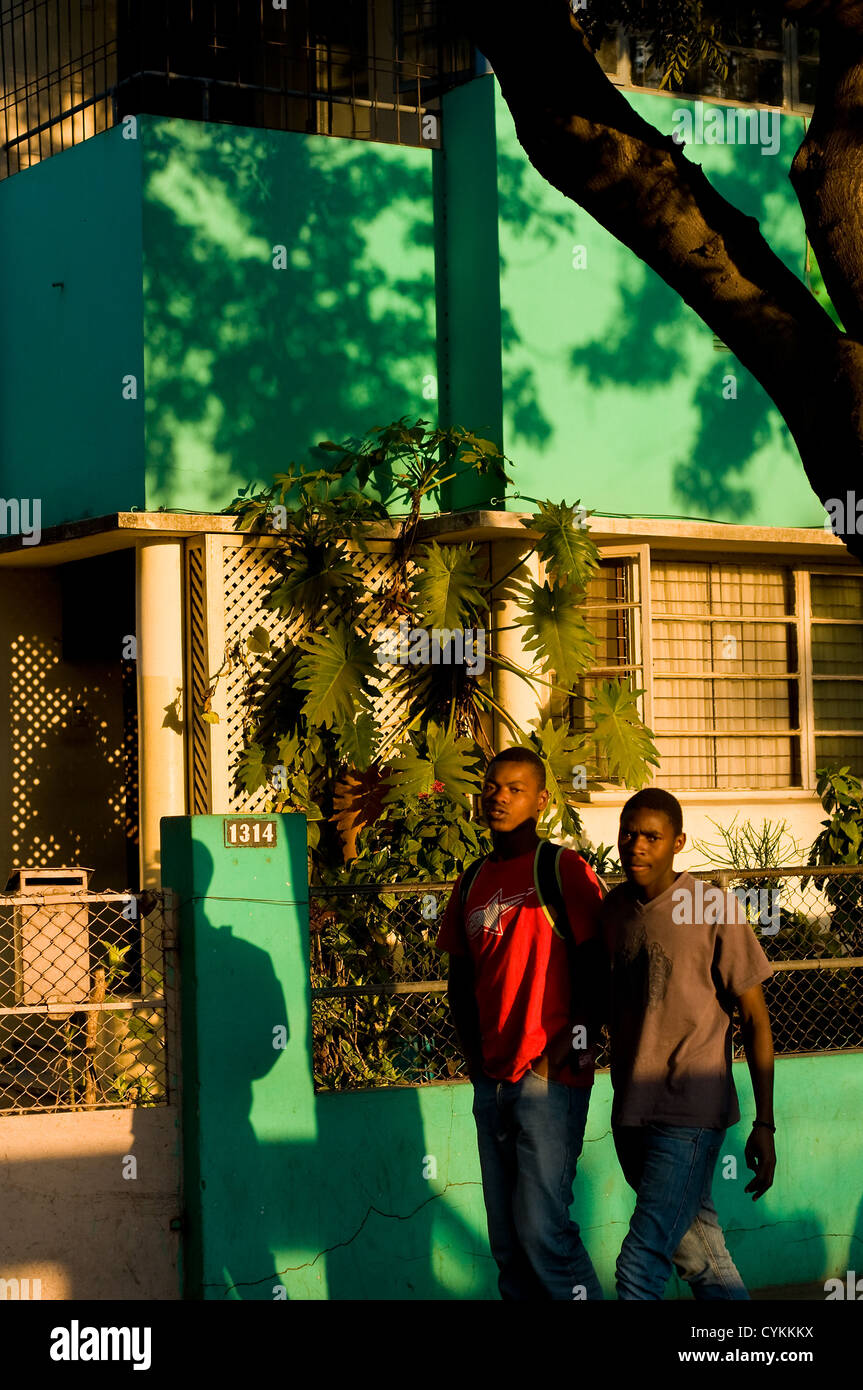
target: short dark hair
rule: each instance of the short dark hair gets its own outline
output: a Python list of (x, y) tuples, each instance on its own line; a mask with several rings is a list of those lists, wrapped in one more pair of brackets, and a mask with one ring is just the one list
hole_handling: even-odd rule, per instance
[(526, 747), (507, 747), (493, 757), (488, 764), (487, 773), (495, 763), (501, 762), (529, 764), (534, 770), (541, 791), (546, 788), (546, 772), (544, 762), (534, 750)]
[(623, 807), (620, 818), (622, 823), (627, 813), (640, 809), (655, 810), (665, 815), (671, 824), (675, 836), (679, 836), (683, 829), (683, 814), (680, 802), (670, 793), (658, 787), (648, 787), (634, 794)]

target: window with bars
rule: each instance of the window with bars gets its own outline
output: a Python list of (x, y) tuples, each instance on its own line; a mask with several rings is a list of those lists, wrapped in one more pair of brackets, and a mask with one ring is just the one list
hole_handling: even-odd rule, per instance
[(848, 764), (858, 776), (863, 766), (863, 577), (816, 571), (810, 578), (812, 670), (815, 758), (817, 767)]
[[(578, 684), (574, 696), (552, 696), (551, 713), (559, 717), (566, 713), (575, 728), (588, 733), (591, 726), (587, 701), (602, 680), (628, 679), (634, 689), (644, 689), (644, 678), (642, 576), (642, 547), (634, 551), (620, 552), (605, 550), (597, 571), (588, 585), (585, 598), (585, 616), (597, 639), (596, 660), (590, 671)], [(600, 773), (608, 781), (608, 771), (600, 765)]]
[(585, 606), (598, 640), (595, 665), (581, 683), (577, 697), (552, 702), (551, 714), (561, 715), (566, 708), (578, 727), (587, 728), (587, 697), (602, 678), (627, 677), (642, 691), (642, 715), (653, 732), (661, 760), (655, 781), (679, 790), (812, 789), (820, 766), (848, 765), (856, 775), (863, 775), (863, 577), (843, 570), (778, 564), (741, 557), (740, 561), (652, 553), (644, 545), (626, 553), (604, 553), (599, 572), (589, 587)]
[(472, 45), (453, 29), (439, 0), (293, 0), (284, 8), (249, 6), (242, 0), (0, 0), (0, 178), (10, 175), (114, 125), (126, 114), (154, 114), (427, 147), (440, 146), (440, 94), (475, 75)]
[(801, 785), (798, 623), (793, 572), (785, 568), (686, 560), (655, 560), (651, 566), (654, 730), (664, 781), (682, 788), (792, 787)]

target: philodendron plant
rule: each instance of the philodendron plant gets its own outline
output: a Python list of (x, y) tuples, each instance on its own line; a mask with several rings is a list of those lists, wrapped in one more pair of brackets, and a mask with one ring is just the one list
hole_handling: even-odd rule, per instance
[[(585, 592), (600, 559), (581, 505), (545, 501), (522, 523), (532, 534), (521, 561), (537, 551), (546, 571), (541, 585), (525, 574), (523, 564), (493, 583), (484, 572), (486, 545), (418, 540), (422, 502), (449, 480), (472, 470), (506, 484), (505, 458), (494, 444), (460, 428), (431, 429), (426, 422), (401, 420), (345, 444), (322, 443), (330, 465), (307, 473), (292, 465), (265, 490), (239, 495), (231, 505), (240, 528), (274, 537), (276, 576), (265, 605), (280, 616), (290, 636), (276, 644), (261, 615), (252, 615), (245, 649), (226, 654), (248, 669), (246, 744), (236, 775), (248, 792), (267, 786), (269, 810), (303, 810), (308, 817), (312, 875), (319, 882), (360, 872), (389, 880), (448, 877), (487, 843), (469, 816), (491, 748), (486, 733), (490, 716), (498, 716), (517, 742), (533, 747), (544, 760), (551, 799), (547, 829), (579, 837), (578, 794), (599, 777), (641, 787), (657, 754), (628, 680), (593, 680), (589, 690), (576, 689), (591, 667), (596, 640), (585, 609)], [(501, 667), (550, 692), (579, 696), (588, 715), (579, 728), (567, 717), (545, 719), (523, 729), (496, 698), (491, 674)], [(500, 652), (492, 607), (501, 595), (514, 602), (533, 667), (519, 666)], [(373, 590), (359, 562), (372, 531), (392, 537), (392, 559)], [(211, 689), (201, 715), (212, 720)], [(389, 492), (394, 511), (378, 499)]]

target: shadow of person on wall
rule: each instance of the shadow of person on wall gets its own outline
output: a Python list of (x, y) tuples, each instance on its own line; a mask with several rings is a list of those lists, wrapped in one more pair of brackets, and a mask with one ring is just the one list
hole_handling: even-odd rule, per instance
[[(183, 1107), (184, 1115), (186, 1208), (190, 1222), (186, 1240), (186, 1298), (212, 1297), (222, 1291), (229, 1297), (272, 1299), (280, 1281), (266, 1235), (268, 1222), (250, 1219), (250, 1193), (266, 1191), (266, 1184), (258, 1180), (267, 1158), (251, 1124), (252, 1083), (266, 1076), (284, 1053), (274, 1045), (273, 1027), (284, 1028), (284, 1043), (290, 1035), (284, 994), (268, 952), (234, 934), (234, 923), (213, 926), (206, 918), (206, 889), (212, 878), (213, 856), (197, 840), (191, 845), (198, 891), (180, 916), (182, 970), (191, 970), (198, 1003), (197, 1019), (183, 1018)], [(200, 1099), (204, 1091), (209, 1092), (202, 1125)], [(201, 1208), (206, 1207), (207, 1221), (201, 1228)], [(260, 1027), (260, 1018), (267, 1019), (267, 1029)]]

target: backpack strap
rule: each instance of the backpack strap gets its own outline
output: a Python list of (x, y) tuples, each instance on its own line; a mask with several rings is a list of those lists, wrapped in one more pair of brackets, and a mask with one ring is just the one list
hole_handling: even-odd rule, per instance
[(553, 931), (563, 942), (566, 953), (570, 985), (570, 1008), (580, 997), (583, 982), (581, 964), (577, 957), (578, 948), (569, 923), (562, 887), (560, 871), (560, 860), (565, 847), (543, 839), (537, 847), (534, 863), (534, 879), (539, 903)]
[(463, 915), (465, 909), (468, 895), (471, 887), (475, 881), (480, 869), (488, 856), (483, 856), (471, 862), (465, 869), (462, 874), (459, 893), (461, 909)]
[(566, 942), (573, 940), (568, 925), (560, 872), (560, 860), (564, 847), (547, 840), (541, 840), (537, 848), (534, 861), (534, 881), (539, 903), (554, 933)]

